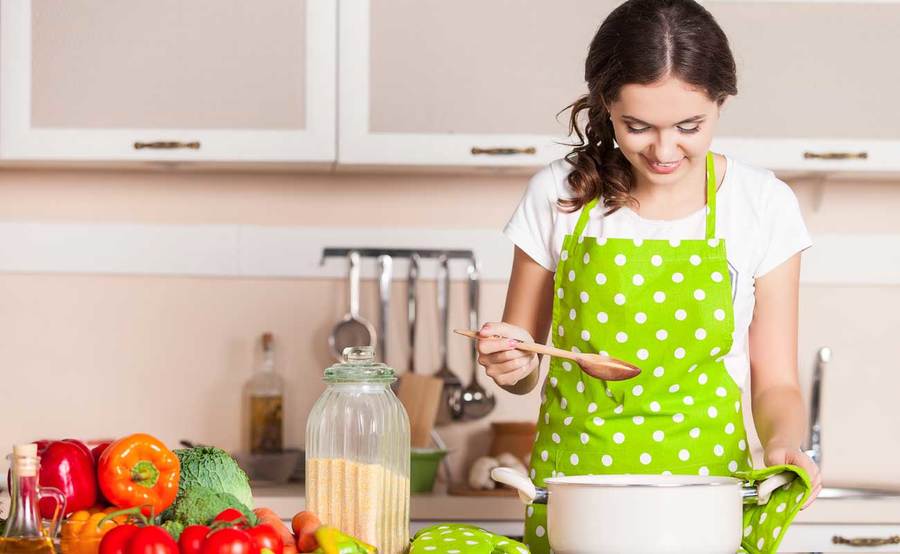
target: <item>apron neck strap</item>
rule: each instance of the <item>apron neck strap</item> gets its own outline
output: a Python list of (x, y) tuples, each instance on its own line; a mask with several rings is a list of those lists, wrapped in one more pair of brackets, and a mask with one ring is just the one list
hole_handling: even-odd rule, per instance
[[(707, 202), (706, 207), (706, 226), (705, 237), (707, 240), (715, 238), (716, 228), (716, 188), (717, 182), (714, 161), (714, 156), (712, 152), (708, 152), (706, 158), (706, 169), (707, 183), (706, 198)], [(590, 218), (589, 214), (594, 207), (598, 204), (598, 199), (594, 198), (583, 207), (572, 236), (580, 238)]]
[(590, 218), (589, 214), (598, 203), (598, 199), (594, 198), (583, 207), (575, 228), (573, 234), (574, 238), (580, 238)]
[(714, 157), (713, 152), (708, 152), (706, 158), (707, 172), (706, 170), (707, 180), (707, 190), (706, 197), (707, 201), (706, 210), (706, 239), (709, 240), (715, 238), (716, 228), (716, 189), (717, 181), (715, 172)]

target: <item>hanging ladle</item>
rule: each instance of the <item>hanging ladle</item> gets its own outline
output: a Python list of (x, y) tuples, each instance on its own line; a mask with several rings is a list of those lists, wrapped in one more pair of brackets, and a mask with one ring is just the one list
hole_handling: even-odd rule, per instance
[[(606, 356), (601, 354), (573, 352), (542, 344), (516, 340), (515, 349), (568, 359), (576, 362), (586, 374), (596, 378), (609, 381), (616, 381), (630, 379), (640, 374), (641, 369), (627, 362)], [(498, 338), (509, 338), (505, 337), (483, 337), (475, 331), (470, 330), (454, 329), (455, 333), (475, 339)]]
[(447, 344), (449, 333), (449, 321), (448, 317), (450, 288), (449, 264), (447, 254), (441, 254), (438, 261), (437, 292), (437, 302), (440, 327), (438, 341), (438, 346), (441, 362), (440, 369), (433, 375), (443, 380), (442, 398), (438, 413), (438, 422), (444, 424), (448, 423), (452, 420), (460, 420), (462, 416), (462, 407), (460, 403), (462, 387), (462, 383), (456, 374), (449, 369)]
[(375, 346), (376, 340), (376, 332), (374, 326), (359, 315), (360, 255), (356, 250), (348, 253), (349, 312), (335, 325), (329, 338), (329, 344), (332, 354), (336, 360), (342, 360), (342, 353), (344, 348), (352, 346)]
[[(495, 408), (496, 400), (493, 395), (484, 389), (478, 382), (478, 374), (479, 370), (477, 345), (473, 344), (471, 356), (472, 360), (472, 374), (470, 383), (462, 389), (460, 401), (463, 420), (473, 420), (485, 417)], [(469, 326), (476, 329), (479, 325), (479, 274), (476, 260), (472, 258), (468, 267), (469, 315)]]

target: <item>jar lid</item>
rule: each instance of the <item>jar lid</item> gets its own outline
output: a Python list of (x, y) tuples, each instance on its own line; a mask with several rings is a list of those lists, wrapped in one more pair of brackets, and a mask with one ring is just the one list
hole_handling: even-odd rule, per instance
[(356, 346), (345, 348), (342, 353), (343, 362), (332, 365), (325, 370), (325, 382), (392, 382), (395, 378), (394, 370), (385, 364), (375, 361), (375, 348), (371, 346)]

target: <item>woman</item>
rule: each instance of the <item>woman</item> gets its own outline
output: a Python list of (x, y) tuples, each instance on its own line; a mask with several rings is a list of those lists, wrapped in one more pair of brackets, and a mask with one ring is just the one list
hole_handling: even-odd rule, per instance
[[(540, 358), (515, 349), (514, 339), (550, 338), (559, 348), (606, 353), (644, 368), (639, 377), (617, 382), (593, 379), (565, 360), (551, 358), (531, 462), (532, 478), (595, 473), (660, 473), (725, 475), (752, 467), (743, 424), (740, 388), (750, 373), (753, 414), (768, 465), (797, 464), (811, 475), (814, 498), (821, 486), (817, 466), (799, 449), (807, 428), (796, 368), (797, 314), (800, 253), (811, 244), (793, 192), (772, 174), (709, 151), (722, 104), (736, 90), (735, 64), (725, 35), (705, 8), (691, 0), (630, 0), (608, 15), (590, 45), (585, 72), (589, 93), (572, 104), (570, 128), (581, 141), (566, 158), (552, 163), (535, 176), (505, 231), (516, 246), (503, 323), (487, 323), (480, 331), (480, 361), (497, 383), (512, 393), (526, 394), (538, 383)], [(529, 506), (525, 537), (534, 552), (548, 552), (544, 506)]]

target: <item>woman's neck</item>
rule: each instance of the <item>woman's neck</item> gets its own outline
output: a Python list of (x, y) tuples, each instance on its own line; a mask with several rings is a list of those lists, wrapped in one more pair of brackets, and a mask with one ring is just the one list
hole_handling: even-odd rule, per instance
[[(680, 219), (689, 215), (702, 208), (706, 203), (706, 183), (707, 179), (705, 164), (696, 164), (677, 182), (662, 185), (649, 182), (641, 174), (637, 174), (635, 187), (632, 191), (632, 195), (638, 202), (639, 206), (632, 206), (632, 210), (645, 219), (668, 220)], [(721, 156), (716, 156), (716, 164), (717, 186), (721, 181), (724, 171), (726, 160)]]

